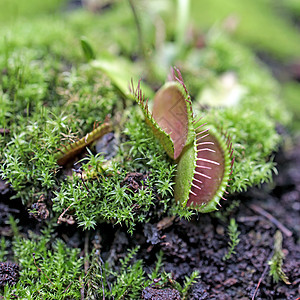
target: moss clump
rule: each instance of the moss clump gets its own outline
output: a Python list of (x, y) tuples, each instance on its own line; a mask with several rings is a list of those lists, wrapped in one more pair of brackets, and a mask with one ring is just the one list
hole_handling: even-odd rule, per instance
[[(196, 280), (199, 274), (198, 271), (194, 271), (190, 276), (186, 276), (183, 285), (173, 279), (171, 273), (166, 273), (163, 269), (163, 254), (161, 251), (157, 256), (157, 260), (154, 269), (147, 273), (143, 270), (143, 260), (135, 258), (139, 249), (140, 248), (136, 247), (134, 249), (130, 250), (124, 258), (119, 260), (118, 265), (114, 266), (110, 266), (108, 262), (104, 263), (96, 250), (92, 255), (91, 264), (85, 279), (85, 285), (89, 299), (98, 299), (107, 295), (113, 296), (117, 299), (140, 299), (143, 290), (149, 287), (157, 288), (158, 291), (165, 288), (169, 285), (173, 289), (178, 291), (182, 299), (186, 299), (191, 285), (196, 282)], [(99, 274), (96, 277), (92, 274)], [(155, 284), (156, 279), (159, 283)]]
[[(2, 78), (2, 92), (0, 96), (1, 114), (1, 128), (9, 129), (9, 134), (0, 136), (1, 150), (0, 158), (2, 162), (1, 167), (2, 177), (9, 181), (17, 193), (16, 197), (21, 197), (24, 203), (29, 205), (42, 194), (47, 195), (57, 189), (59, 185), (57, 181), (59, 168), (56, 162), (55, 153), (64, 145), (92, 130), (94, 124), (98, 121), (102, 121), (112, 110), (117, 98), (111, 86), (104, 81), (103, 76), (90, 78), (87, 71), (81, 71), (79, 75), (75, 70), (60, 75), (49, 70), (50, 58), (46, 58), (46, 51), (43, 57), (33, 63), (31, 59), (36, 58), (37, 52), (27, 57), (26, 50), (22, 55), (23, 63), (18, 56), (14, 57), (15, 51), (8, 62), (7, 75)], [(36, 77), (30, 74), (37, 74)]]
[[(136, 131), (138, 116), (134, 116), (132, 121), (127, 124), (126, 133), (130, 139), (120, 145), (120, 150), (116, 157), (114, 162), (108, 164), (102, 156), (92, 154), (83, 160), (82, 169), (86, 175), (83, 183), (82, 178), (73, 174), (72, 178), (69, 178), (62, 182), (61, 186), (59, 191), (55, 192), (56, 196), (52, 199), (54, 211), (62, 212), (62, 208), (71, 207), (71, 211), (74, 211), (78, 224), (86, 228), (96, 227), (97, 222), (102, 221), (125, 224), (131, 232), (137, 222), (147, 222), (153, 212), (148, 213), (156, 207), (158, 216), (167, 210), (167, 207), (171, 205), (173, 180), (175, 168), (168, 160), (163, 150), (151, 135), (146, 125), (141, 122), (139, 129)], [(124, 181), (127, 175), (133, 171), (144, 174), (144, 179), (138, 189), (134, 193)]]
[(79, 257), (80, 249), (67, 247), (65, 243), (59, 239), (53, 240), (53, 228), (51, 225), (43, 229), (40, 234), (29, 233), (28, 239), (23, 237), (16, 231), (17, 225), (11, 217), (10, 221), (13, 228), (15, 228), (14, 237), (12, 244), (13, 258), (21, 267), (19, 282), (14, 286), (5, 285), (3, 293), (4, 298), (9, 298), (13, 295), (23, 299), (80, 299), (80, 290), (81, 286), (80, 279), (83, 275), (82, 269), (83, 265), (83, 259)]
[(236, 247), (239, 243), (240, 239), (238, 238), (240, 234), (239, 230), (238, 232), (238, 227), (236, 223), (235, 219), (231, 218), (228, 227), (228, 235), (230, 239), (230, 240), (228, 243), (228, 249), (227, 253), (223, 256), (223, 260), (225, 260), (229, 259), (232, 255), (236, 253), (235, 249)]

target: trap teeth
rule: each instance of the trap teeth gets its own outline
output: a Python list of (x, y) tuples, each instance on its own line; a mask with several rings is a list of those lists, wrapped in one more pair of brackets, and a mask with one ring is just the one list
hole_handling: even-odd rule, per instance
[[(199, 145), (196, 139), (193, 145), (184, 150), (177, 165), (177, 173), (175, 185), (175, 199), (183, 205), (192, 209), (198, 210), (200, 212), (210, 212), (217, 209), (220, 204), (220, 200), (226, 200), (223, 196), (228, 185), (229, 177), (232, 171), (232, 155), (230, 147), (226, 142), (228, 137), (224, 137), (213, 128), (206, 126), (201, 129), (202, 134), (209, 129), (209, 134), (204, 135), (201, 143), (202, 149)], [(195, 128), (199, 128), (198, 124), (194, 123)]]

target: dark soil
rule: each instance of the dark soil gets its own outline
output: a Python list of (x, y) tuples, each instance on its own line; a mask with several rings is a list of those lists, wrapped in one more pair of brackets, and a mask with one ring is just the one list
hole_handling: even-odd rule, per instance
[(11, 285), (15, 285), (17, 283), (19, 276), (19, 267), (17, 264), (9, 262), (0, 262), (0, 287), (2, 287), (7, 284)]
[[(89, 234), (79, 231), (75, 225), (61, 224), (57, 230), (57, 234), (67, 242), (69, 246), (84, 248), (83, 241), (88, 239), (91, 248), (101, 240), (101, 255), (104, 260), (114, 261), (117, 265), (119, 259), (125, 256), (128, 250), (137, 245), (141, 246), (137, 257), (143, 259), (145, 264), (145, 271), (149, 272), (155, 266), (156, 254), (162, 249), (164, 253), (164, 267), (166, 272), (170, 272), (175, 280), (182, 284), (185, 277), (190, 275), (195, 270), (199, 270), (201, 278), (190, 289), (188, 299), (251, 299), (255, 293), (255, 299), (297, 299), (300, 295), (300, 224), (299, 220), (300, 204), (300, 139), (296, 146), (290, 151), (281, 151), (277, 154), (276, 159), (279, 175), (275, 176), (273, 186), (265, 185), (231, 197), (220, 210), (221, 214), (202, 214), (190, 221), (169, 218), (165, 218), (158, 223), (139, 225), (132, 236), (128, 234), (125, 227), (121, 227), (103, 224)], [(43, 214), (33, 217), (26, 212), (20, 201), (8, 199), (12, 192), (4, 183), (0, 181), (0, 235), (11, 236), (12, 234), (6, 222), (10, 213), (19, 220), (25, 234), (29, 229), (38, 232), (42, 224), (38, 219), (43, 219)], [(283, 235), (283, 251), (286, 256), (283, 265), (283, 270), (292, 284), (288, 285), (282, 282), (274, 283), (269, 274), (269, 267), (268, 262), (272, 256), (274, 248), (274, 234), (279, 228)], [(159, 287), (159, 277), (150, 288), (145, 288), (140, 298), (147, 299), (180, 299), (179, 293), (171, 286)], [(222, 259), (227, 252), (229, 239), (227, 233), (227, 228), (230, 218), (235, 218), (240, 232), (240, 241), (236, 248), (236, 254), (226, 261)], [(131, 187), (132, 192), (142, 187), (143, 175), (138, 173), (130, 173), (122, 183)], [(229, 210), (229, 205), (240, 200), (240, 205)], [(16, 280), (12, 276), (10, 280)]]

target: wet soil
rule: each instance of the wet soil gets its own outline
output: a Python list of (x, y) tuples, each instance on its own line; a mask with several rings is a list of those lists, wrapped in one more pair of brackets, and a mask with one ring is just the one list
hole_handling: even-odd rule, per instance
[[(278, 175), (274, 177), (274, 182), (272, 186), (268, 185), (251, 189), (244, 193), (232, 196), (227, 202), (223, 202), (222, 214), (202, 214), (189, 221), (172, 218), (165, 218), (158, 223), (139, 225), (133, 235), (128, 234), (125, 227), (121, 227), (103, 224), (88, 234), (77, 229), (76, 225), (61, 224), (57, 229), (56, 234), (66, 241), (69, 246), (84, 248), (84, 240), (89, 242), (91, 250), (96, 241), (101, 241), (101, 256), (103, 260), (110, 260), (118, 264), (119, 259), (125, 256), (129, 249), (139, 244), (138, 258), (144, 259), (145, 272), (149, 272), (154, 267), (157, 253), (162, 249), (164, 254), (164, 270), (172, 274), (172, 278), (182, 284), (185, 277), (190, 275), (195, 270), (199, 271), (200, 277), (189, 291), (188, 299), (297, 299), (300, 295), (300, 195), (300, 139), (290, 151), (280, 151), (276, 156)], [(38, 232), (44, 222), (29, 215), (19, 200), (9, 201), (12, 192), (4, 182), (0, 182), (0, 230), (1, 236), (11, 236), (12, 232), (6, 222), (10, 214), (21, 220), (19, 224), (25, 234), (29, 229)], [(282, 248), (285, 255), (283, 270), (292, 284), (288, 285), (282, 282), (274, 283), (269, 274), (269, 267), (268, 263), (274, 252), (274, 236), (277, 229), (283, 233), (283, 244)], [(179, 294), (170, 285), (163, 290), (156, 288), (159, 283), (159, 277), (150, 288), (144, 288), (141, 298), (146, 299), (180, 299)], [(237, 221), (240, 241), (230, 259), (223, 261), (223, 256), (227, 253), (229, 239), (227, 233), (227, 229), (230, 217)], [(140, 188), (140, 180), (143, 175), (136, 173), (130, 173), (127, 178), (126, 184), (131, 184), (133, 190)], [(231, 205), (239, 202), (239, 205)]]

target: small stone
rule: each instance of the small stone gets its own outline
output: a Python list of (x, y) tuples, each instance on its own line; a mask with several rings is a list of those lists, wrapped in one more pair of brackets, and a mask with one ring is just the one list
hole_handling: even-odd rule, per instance
[(170, 288), (161, 289), (157, 288), (147, 287), (142, 292), (142, 299), (149, 300), (181, 300), (181, 298), (179, 293), (177, 290)]
[(219, 225), (216, 227), (217, 234), (218, 233), (220, 235), (224, 235), (224, 233), (225, 231), (223, 226)]
[(227, 278), (229, 279), (225, 280), (224, 285), (227, 286), (231, 286), (237, 283), (237, 279), (235, 278)]

